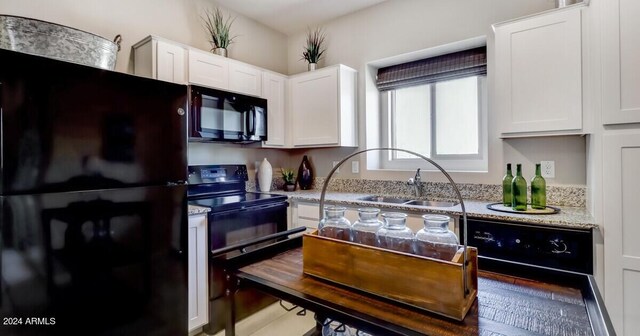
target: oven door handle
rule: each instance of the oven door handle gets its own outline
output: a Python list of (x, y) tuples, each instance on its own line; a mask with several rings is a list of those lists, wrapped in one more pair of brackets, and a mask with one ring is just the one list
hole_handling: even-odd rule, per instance
[(272, 234), (248, 241), (236, 244), (210, 251), (210, 257), (213, 258), (223, 255), (236, 250), (241, 250), (246, 247), (254, 245), (267, 241), (285, 237), (306, 231), (306, 227), (300, 227)]
[(254, 206), (242, 207), (242, 208), (223, 211), (213, 213), (209, 213), (214, 216), (219, 215), (225, 215), (230, 213), (234, 213), (250, 211), (261, 210), (279, 207), (287, 207), (288, 205), (289, 204), (285, 201), (283, 202), (278, 202), (280, 203), (258, 206)]

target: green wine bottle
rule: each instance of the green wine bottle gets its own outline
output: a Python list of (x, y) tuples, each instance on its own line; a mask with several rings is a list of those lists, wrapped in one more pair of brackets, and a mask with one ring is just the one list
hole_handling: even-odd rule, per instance
[(512, 193), (511, 186), (513, 178), (511, 167), (511, 163), (507, 163), (507, 169), (506, 174), (503, 178), (502, 184), (503, 194), (503, 205), (507, 207), (511, 207), (512, 205)]
[(527, 183), (525, 179), (522, 175), (522, 165), (517, 163), (516, 175), (513, 179), (511, 184), (512, 194), (512, 210), (523, 211), (527, 210)]
[(546, 209), (546, 183), (545, 179), (541, 175), (541, 163), (536, 164), (535, 175), (531, 181), (531, 207), (534, 209)]

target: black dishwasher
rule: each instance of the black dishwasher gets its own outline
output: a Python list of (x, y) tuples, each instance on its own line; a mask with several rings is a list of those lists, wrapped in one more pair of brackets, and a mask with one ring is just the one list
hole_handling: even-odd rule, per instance
[(593, 274), (593, 235), (591, 229), (579, 229), (554, 227), (537, 224), (505, 222), (503, 221), (469, 218), (467, 228), (468, 236), (467, 241), (469, 246), (473, 246), (478, 248), (480, 268), (495, 261), (500, 261), (515, 264), (521, 264), (589, 274)]

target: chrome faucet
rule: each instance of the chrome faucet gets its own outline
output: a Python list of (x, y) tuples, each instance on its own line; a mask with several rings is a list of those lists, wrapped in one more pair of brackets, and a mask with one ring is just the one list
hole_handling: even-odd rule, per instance
[(421, 195), (421, 183), (420, 168), (418, 168), (415, 174), (414, 178), (409, 178), (407, 182), (408, 185), (412, 185), (413, 186), (416, 198), (419, 198)]

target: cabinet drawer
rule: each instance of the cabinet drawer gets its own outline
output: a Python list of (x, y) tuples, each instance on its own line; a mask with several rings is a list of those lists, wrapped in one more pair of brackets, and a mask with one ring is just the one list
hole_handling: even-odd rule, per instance
[(317, 220), (310, 219), (298, 218), (298, 227), (300, 227), (304, 226), (308, 228), (310, 228), (317, 229), (319, 221)]
[[(317, 205), (299, 204), (298, 207), (298, 217), (301, 218), (305, 218), (310, 219), (319, 220), (319, 206)], [(316, 225), (317, 227), (317, 222)]]

